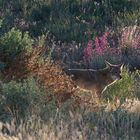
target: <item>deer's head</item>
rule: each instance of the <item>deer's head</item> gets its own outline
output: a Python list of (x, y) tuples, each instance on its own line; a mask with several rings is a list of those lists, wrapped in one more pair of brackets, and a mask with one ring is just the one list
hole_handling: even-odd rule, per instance
[(121, 79), (121, 73), (123, 68), (123, 64), (116, 65), (112, 64), (107, 61), (105, 61), (107, 69), (108, 69), (108, 71), (111, 75), (113, 80), (120, 79)]

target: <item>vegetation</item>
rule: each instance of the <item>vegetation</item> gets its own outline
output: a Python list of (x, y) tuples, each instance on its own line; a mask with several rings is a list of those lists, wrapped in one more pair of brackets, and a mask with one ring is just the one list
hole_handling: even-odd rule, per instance
[[(95, 139), (99, 140), (132, 139), (138, 139), (140, 136), (140, 91), (139, 93), (140, 73), (139, 71), (140, 65), (140, 5), (139, 0), (117, 0), (113, 1), (107, 0), (55, 0), (0, 0), (0, 122), (0, 139), (17, 139), (26, 140), (31, 139), (35, 140), (56, 139), (61, 140), (70, 139), (74, 139), (90, 140)], [(109, 86), (107, 86), (101, 98), (91, 94), (87, 91), (78, 90), (72, 77), (69, 76), (62, 70), (66, 68), (86, 68), (98, 70), (106, 67), (105, 60), (113, 64), (125, 64), (121, 74), (122, 78)]]

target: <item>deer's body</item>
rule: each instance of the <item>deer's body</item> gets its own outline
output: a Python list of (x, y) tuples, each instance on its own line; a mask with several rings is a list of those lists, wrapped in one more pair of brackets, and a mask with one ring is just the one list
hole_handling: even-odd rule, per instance
[(99, 97), (106, 86), (107, 86), (116, 80), (121, 78), (120, 73), (120, 65), (112, 65), (108, 63), (109, 67), (108, 65), (105, 69), (98, 70), (88, 69), (70, 69), (66, 70), (66, 72), (68, 75), (72, 75), (76, 85), (82, 89), (88, 90), (99, 95)]

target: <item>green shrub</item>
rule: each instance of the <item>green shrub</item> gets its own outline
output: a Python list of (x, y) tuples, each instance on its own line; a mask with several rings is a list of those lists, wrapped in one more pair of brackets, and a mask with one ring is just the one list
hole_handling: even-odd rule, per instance
[(91, 60), (90, 65), (93, 69), (101, 69), (106, 67), (105, 63), (104, 59), (105, 60), (104, 56), (96, 54), (95, 53)]
[(0, 55), (1, 62), (5, 62), (5, 64), (9, 63), (10, 62), (14, 59), (21, 53), (23, 53), (28, 54), (32, 52), (32, 49), (33, 41), (30, 36), (29, 36), (27, 32), (23, 34), (18, 30), (14, 28), (12, 28), (9, 32), (4, 34), (0, 39), (0, 49), (1, 57)]
[[(44, 113), (42, 112), (47, 110), (46, 104), (48, 100), (49, 93), (45, 92), (45, 90), (37, 85), (36, 81), (32, 78), (28, 78), (22, 82), (11, 81), (8, 83), (6, 83), (2, 84), (1, 88), (0, 97), (0, 103), (1, 101), (0, 108), (0, 113), (1, 119), (8, 120), (6, 119), (17, 118), (15, 119), (23, 118), (21, 119), (27, 118), (33, 115), (37, 116), (41, 116), (39, 115)], [(52, 112), (53, 108), (49, 105), (49, 106)]]
[(140, 99), (140, 71), (138, 70), (136, 70), (135, 73), (135, 78), (134, 85), (132, 91), (132, 92), (134, 96), (135, 97), (139, 99)]
[(122, 78), (122, 79), (119, 80), (113, 84), (107, 87), (107, 88), (103, 93), (103, 97), (106, 97), (104, 98), (111, 101), (114, 100), (117, 96), (118, 100), (119, 98), (122, 104), (125, 100), (127, 96), (128, 97), (132, 96), (132, 93), (135, 82), (134, 81), (136, 74), (137, 73), (132, 73), (130, 74), (126, 68), (124, 68), (121, 74)]

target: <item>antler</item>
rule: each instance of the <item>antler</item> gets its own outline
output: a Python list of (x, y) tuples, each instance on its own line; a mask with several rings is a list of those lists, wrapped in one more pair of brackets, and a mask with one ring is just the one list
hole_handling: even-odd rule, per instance
[(106, 60), (105, 59), (106, 66), (109, 67), (120, 67), (124, 64), (120, 64), (116, 65), (112, 64)]

